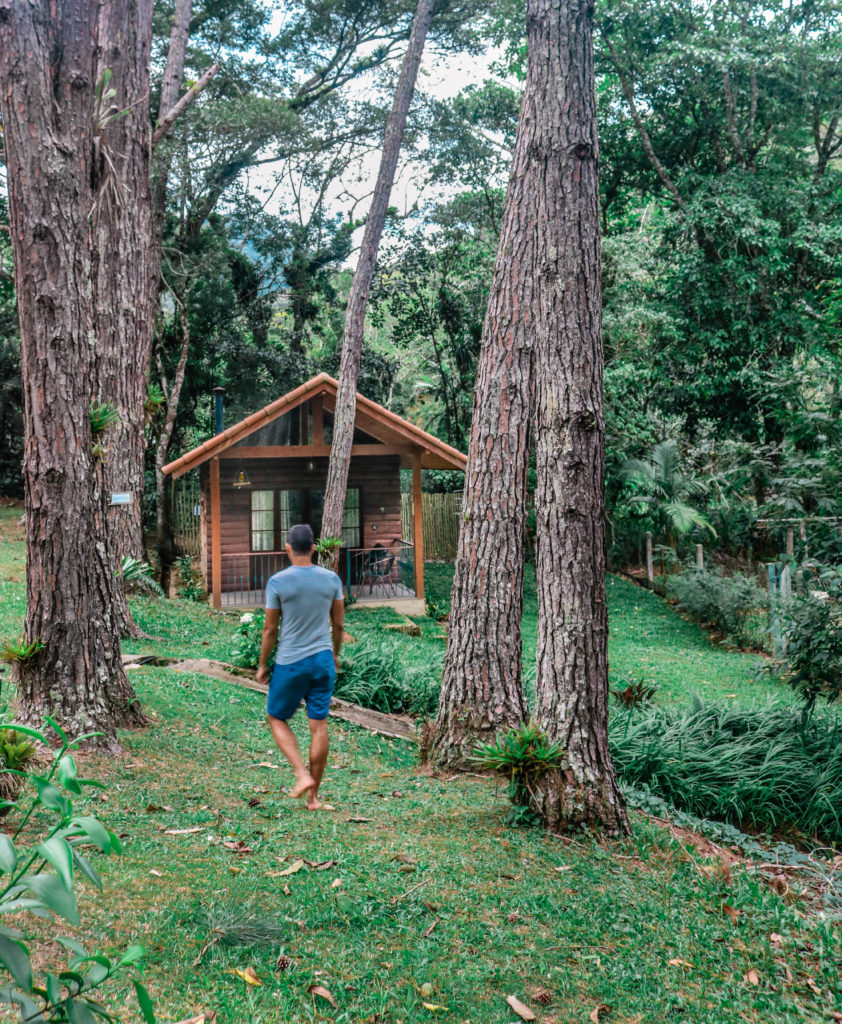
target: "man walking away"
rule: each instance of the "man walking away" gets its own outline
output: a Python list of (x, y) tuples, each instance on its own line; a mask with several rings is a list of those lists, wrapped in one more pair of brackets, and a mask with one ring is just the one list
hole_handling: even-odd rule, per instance
[[(285, 548), (292, 565), (271, 577), (266, 587), (266, 609), (257, 681), (269, 685), (267, 701), (268, 720), (275, 742), (292, 767), (297, 781), (288, 795), (296, 799), (306, 797), (306, 807), (311, 810), (320, 809), (318, 791), (326, 765), (329, 747), (327, 721), (343, 634), (344, 608), (342, 585), (337, 574), (311, 563), (315, 548), (313, 531), (308, 524), (298, 524), (289, 529)], [(309, 772), (303, 762), (295, 736), (288, 724), (303, 699), (306, 703), (310, 731)], [(279, 618), (281, 622), (281, 635), (270, 680), (268, 661), (277, 641)]]

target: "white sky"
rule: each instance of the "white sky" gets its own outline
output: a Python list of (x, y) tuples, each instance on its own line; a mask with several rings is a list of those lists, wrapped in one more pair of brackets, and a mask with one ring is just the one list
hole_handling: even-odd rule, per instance
[[(477, 57), (467, 54), (441, 55), (428, 48), (423, 57), (416, 92), (420, 91), (437, 99), (450, 99), (469, 85), (480, 85), (489, 75), (489, 67), (496, 55), (491, 53)], [(367, 210), (370, 195), (376, 181), (380, 155), (379, 151), (369, 153), (356, 163), (342, 181), (337, 183), (327, 195), (327, 206), (330, 211), (347, 215), (353, 202), (342, 194), (346, 190), (356, 197), (364, 197), (355, 210), (356, 218), (362, 218)], [(411, 162), (400, 163), (389, 204), (404, 212), (409, 211), (416, 202), (433, 198), (430, 193), (422, 193), (423, 171)], [(275, 171), (272, 165), (265, 165), (252, 170), (249, 175), (249, 187), (256, 192), (264, 192), (276, 184)], [(266, 207), (269, 212), (276, 213), (290, 201), (291, 192), (288, 185), (282, 184)], [(284, 10), (276, 10), (272, 20), (272, 31), (277, 31), (283, 22)], [(356, 262), (356, 248), (347, 262), (352, 267)], [(360, 244), (362, 233), (362, 228), (355, 236), (355, 247)], [(362, 92), (366, 87), (365, 83), (358, 83), (353, 87)]]

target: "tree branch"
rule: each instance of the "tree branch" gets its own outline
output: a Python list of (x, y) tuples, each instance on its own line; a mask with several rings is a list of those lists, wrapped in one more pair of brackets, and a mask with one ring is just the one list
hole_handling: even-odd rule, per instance
[(621, 66), (617, 52), (608, 34), (603, 30), (602, 37), (607, 45), (612, 62), (617, 72), (622, 91), (627, 101), (633, 122), (638, 132), (645, 153), (658, 177), (673, 197), (677, 205), (683, 212), (687, 213), (687, 206), (683, 197), (656, 154), (652, 145), (651, 140), (636, 105), (633, 90)]
[(217, 61), (208, 68), (194, 85), (190, 87), (160, 121), (153, 132), (152, 143), (154, 149), (180, 115), (191, 105), (199, 94), (209, 83), (221, 68), (221, 62)]

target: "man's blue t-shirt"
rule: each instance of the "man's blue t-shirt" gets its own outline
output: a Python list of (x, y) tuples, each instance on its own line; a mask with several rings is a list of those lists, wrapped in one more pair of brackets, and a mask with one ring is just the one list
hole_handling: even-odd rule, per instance
[(275, 659), (277, 664), (290, 664), (332, 648), (330, 628), (330, 612), (333, 601), (343, 599), (342, 582), (336, 573), (315, 565), (303, 566), (291, 566), (273, 575), (268, 582), (266, 590), (266, 608), (281, 610), (281, 633)]

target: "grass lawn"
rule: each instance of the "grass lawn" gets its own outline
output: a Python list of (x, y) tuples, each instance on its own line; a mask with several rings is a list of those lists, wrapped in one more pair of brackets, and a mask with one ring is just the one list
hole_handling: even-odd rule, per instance
[[(325, 794), (337, 810), (311, 815), (279, 795), (284, 775), (259, 763), (279, 764), (266, 727), (262, 696), (199, 676), (146, 666), (130, 676), (155, 724), (124, 736), (124, 756), (83, 755), (84, 773), (108, 783), (107, 799), (97, 811), (124, 838), (125, 856), (101, 863), (105, 892), (82, 891), (83, 934), (113, 950), (138, 941), (148, 949), (147, 983), (161, 1021), (179, 1020), (204, 1010), (216, 1010), (220, 1024), (271, 1024), (325, 1021), (348, 1024), (506, 1024), (517, 1019), (504, 997), (516, 994), (546, 1022), (615, 1024), (827, 1022), (842, 1009), (840, 940), (831, 925), (766, 887), (750, 868), (728, 870), (713, 849), (695, 849), (668, 830), (635, 814), (633, 837), (612, 845), (584, 836), (566, 842), (534, 829), (514, 830), (505, 825), (506, 802), (490, 781), (474, 777), (438, 778), (417, 768), (413, 749), (335, 722)], [(648, 675), (661, 685), (661, 700), (683, 700), (690, 690), (765, 701), (770, 687), (751, 683), (754, 658), (721, 652), (653, 597), (620, 580), (611, 580), (612, 672)], [(139, 623), (162, 640), (148, 646), (156, 652), (227, 658), (234, 620), (200, 606), (141, 600), (134, 605)], [(18, 633), (23, 609), (23, 552), (8, 510), (0, 511), (0, 637)], [(441, 657), (441, 627), (425, 620), (423, 637), (407, 641), (407, 657)], [(375, 632), (390, 613), (351, 609), (347, 627), (353, 635)], [(134, 1006), (127, 986), (110, 990), (113, 1009)], [(251, 966), (262, 984), (250, 987), (234, 972)], [(337, 1007), (307, 991), (313, 984), (327, 987)], [(527, 645), (534, 645), (534, 598), (530, 599)], [(275, 970), (279, 954), (292, 960), (284, 971)]]

